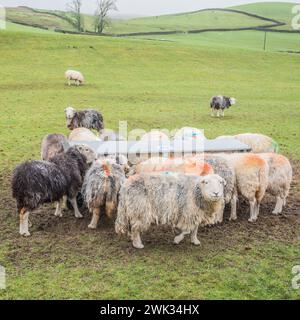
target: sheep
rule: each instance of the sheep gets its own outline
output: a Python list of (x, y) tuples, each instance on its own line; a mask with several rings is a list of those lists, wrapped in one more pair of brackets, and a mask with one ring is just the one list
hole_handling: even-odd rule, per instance
[(103, 129), (101, 132), (101, 134), (99, 136), (100, 139), (104, 141), (124, 141), (126, 140), (122, 135), (118, 133), (113, 131), (114, 130)]
[(273, 211), (273, 214), (278, 214), (282, 213), (283, 208), (286, 204), (286, 200), (289, 194), (291, 184), (292, 180), (292, 167), (288, 159), (282, 155), (271, 153), (260, 154), (260, 156), (266, 160), (269, 166), (269, 181), (267, 189), (267, 192), (276, 197), (276, 205)]
[[(211, 166), (215, 174), (220, 175), (226, 182), (224, 189), (224, 194), (225, 204), (231, 204), (231, 211), (230, 220), (237, 220), (237, 198), (236, 177), (234, 169), (230, 162), (224, 158), (211, 154), (204, 154), (204, 162)], [(220, 210), (220, 214), (217, 218), (216, 223), (223, 223), (223, 216), (224, 210)]]
[(76, 128), (78, 129), (74, 129), (70, 134), (68, 140), (71, 142), (101, 142), (102, 140), (98, 137), (91, 131), (89, 129), (83, 128)]
[(67, 70), (65, 73), (65, 77), (68, 82), (68, 85), (71, 86), (71, 81), (75, 81), (75, 85), (79, 86), (83, 84), (84, 82), (84, 78), (81, 72), (73, 70)]
[(239, 134), (231, 136), (221, 136), (216, 139), (221, 139), (232, 138), (236, 139), (243, 143), (247, 144), (251, 148), (251, 152), (254, 153), (268, 153), (272, 152), (277, 153), (279, 152), (279, 147), (278, 143), (271, 138), (265, 135), (253, 133), (247, 133), (243, 134)]
[(143, 162), (139, 164), (135, 167), (135, 173), (140, 174), (140, 173), (163, 172), (179, 172), (187, 174), (192, 174), (202, 176), (214, 173), (213, 168), (208, 164), (202, 161), (200, 161), (194, 158), (185, 159), (181, 158), (165, 158), (153, 157), (148, 160)]
[(120, 165), (121, 167), (124, 171), (126, 175), (129, 173), (130, 169), (128, 159), (125, 155), (119, 154), (112, 154), (110, 155), (99, 155), (97, 156), (97, 160), (106, 160), (112, 163)]
[(84, 128), (97, 130), (99, 134), (104, 127), (103, 117), (101, 113), (96, 110), (92, 109), (88, 109), (80, 111), (76, 111), (73, 107), (69, 107), (65, 109), (65, 111), (67, 128), (71, 130), (75, 130), (74, 129), (83, 127)]
[(168, 136), (168, 135), (163, 132), (159, 130), (153, 130), (145, 134), (141, 137), (141, 141), (145, 142), (150, 141), (168, 141), (170, 140)]
[(13, 198), (16, 199), (18, 211), (20, 215), (20, 234), (23, 236), (30, 236), (28, 225), (29, 214), (43, 204), (46, 203), (58, 202), (55, 213), (55, 215), (61, 217), (62, 213), (61, 208), (64, 195), (69, 198), (74, 209), (76, 218), (83, 218), (77, 207), (76, 198), (77, 194), (80, 190), (86, 169), (86, 159), (76, 148), (71, 148), (64, 153), (54, 157), (49, 161), (28, 161), (23, 163), (16, 167), (13, 173), (11, 184)]
[(184, 127), (175, 132), (174, 139), (175, 140), (183, 140), (200, 139), (205, 139), (204, 132), (196, 128), (188, 127)]
[(210, 104), (211, 110), (211, 116), (214, 117), (216, 113), (218, 118), (219, 116), (220, 118), (220, 110), (223, 118), (225, 115), (225, 111), (226, 107), (227, 109), (236, 104), (236, 100), (235, 98), (223, 96), (219, 95), (220, 96), (215, 96), (211, 98)]
[(125, 173), (121, 166), (115, 163), (112, 163), (108, 160), (102, 160), (104, 161), (96, 160), (88, 171), (85, 177), (82, 187), (82, 194), (89, 210), (92, 214), (92, 220), (88, 227), (91, 229), (96, 229), (100, 216), (100, 210), (103, 208), (107, 217), (111, 218), (117, 210), (119, 193), (121, 186), (125, 180)]
[(136, 175), (126, 180), (121, 189), (117, 217), (115, 224), (115, 230), (117, 234), (127, 234), (130, 230), (133, 247), (140, 249), (145, 248), (141, 240), (140, 233), (148, 230), (151, 224), (164, 225), (169, 225), (180, 230), (181, 234), (175, 237), (174, 243), (178, 244), (183, 240), (185, 235), (191, 234), (191, 242), (195, 245), (200, 245), (197, 235), (199, 225), (204, 226), (213, 223), (216, 219), (215, 215), (224, 205), (224, 200), (223, 196), (225, 180), (217, 175), (209, 175), (202, 177), (191, 175), (186, 175), (175, 173), (166, 173), (162, 174), (146, 174)]
[(66, 137), (62, 134), (50, 134), (46, 136), (45, 136), (42, 141), (41, 152), (41, 159), (45, 161), (48, 161), (56, 155), (64, 153), (66, 148), (68, 147), (68, 141)]
[[(268, 186), (268, 180), (269, 166), (267, 162), (260, 155), (251, 153), (235, 153), (231, 154), (226, 154), (220, 155), (228, 160), (233, 167), (235, 172), (236, 178), (236, 186), (238, 193), (244, 197), (249, 201), (250, 207), (250, 217), (248, 221), (253, 222), (257, 221), (258, 216), (261, 202), (265, 195), (266, 190)], [(236, 216), (232, 215), (231, 219), (235, 220)]]
[(87, 164), (90, 165), (97, 159), (97, 156), (93, 149), (88, 146), (89, 145), (83, 144), (79, 144), (74, 146), (81, 154), (85, 156)]

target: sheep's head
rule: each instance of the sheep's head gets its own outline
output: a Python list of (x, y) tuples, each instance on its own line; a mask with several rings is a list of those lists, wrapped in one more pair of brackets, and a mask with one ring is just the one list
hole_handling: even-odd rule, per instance
[(206, 200), (210, 201), (215, 202), (219, 201), (224, 198), (224, 188), (226, 184), (226, 182), (223, 178), (218, 175), (214, 174), (211, 174), (200, 178), (200, 187), (202, 195)]
[(73, 129), (72, 122), (73, 119), (75, 115), (76, 111), (73, 107), (69, 107), (65, 109), (66, 120), (67, 122), (67, 127), (72, 130)]
[(236, 104), (236, 99), (234, 98), (229, 98), (230, 104), (231, 106)]
[(77, 145), (76, 148), (81, 154), (85, 156), (87, 160), (87, 164), (92, 164), (96, 158), (96, 154), (88, 145), (84, 144), (79, 144), (81, 145)]

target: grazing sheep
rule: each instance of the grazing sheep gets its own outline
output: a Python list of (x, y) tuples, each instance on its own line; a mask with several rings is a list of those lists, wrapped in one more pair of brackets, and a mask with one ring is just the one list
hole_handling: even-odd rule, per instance
[(202, 177), (172, 173), (166, 173), (164, 174), (145, 174), (133, 176), (126, 181), (122, 187), (120, 193), (120, 198), (115, 226), (116, 233), (120, 234), (124, 234), (130, 231), (131, 235), (131, 239), (135, 248), (141, 249), (144, 247), (140, 237), (140, 233), (148, 230), (151, 224), (164, 225), (169, 225), (180, 230), (181, 234), (174, 238), (174, 243), (178, 244), (183, 240), (185, 235), (191, 234), (191, 242), (196, 245), (200, 244), (197, 235), (199, 225), (203, 226), (213, 223), (216, 219), (215, 215), (220, 209), (224, 207), (224, 200), (223, 196), (225, 180), (217, 175), (209, 175)]
[(97, 130), (100, 133), (101, 130), (104, 129), (103, 117), (101, 113), (96, 110), (92, 109), (88, 109), (80, 111), (76, 111), (73, 107), (69, 107), (65, 109), (65, 111), (67, 128), (71, 130), (73, 130), (77, 128), (84, 128)]
[(278, 143), (271, 138), (265, 135), (260, 134), (246, 133), (244, 134), (240, 134), (232, 136), (223, 136), (216, 138), (218, 139), (233, 138), (238, 140), (243, 143), (247, 144), (251, 148), (251, 152), (254, 153), (268, 153), (272, 152), (277, 153), (279, 152), (279, 148)]
[(64, 196), (67, 196), (71, 202), (74, 209), (76, 218), (83, 218), (78, 209), (76, 201), (76, 197), (81, 187), (86, 168), (86, 158), (78, 151), (74, 148), (70, 148), (67, 152), (54, 157), (49, 161), (28, 161), (17, 166), (13, 173), (12, 180), (12, 193), (17, 202), (17, 207), (20, 214), (20, 234), (24, 236), (30, 236), (28, 228), (28, 219), (30, 212), (36, 209), (42, 204), (47, 203), (58, 202), (55, 215), (62, 217), (61, 207)]
[(66, 137), (62, 134), (50, 134), (46, 136), (45, 136), (42, 142), (41, 151), (41, 159), (45, 161), (48, 161), (56, 155), (64, 153), (66, 148), (68, 147), (68, 141)]
[(205, 139), (204, 132), (196, 128), (188, 127), (184, 127), (175, 132), (174, 139), (175, 140), (182, 140), (201, 139)]
[(72, 131), (69, 136), (69, 141), (72, 142), (100, 142), (101, 140), (100, 138), (96, 136), (93, 132), (88, 129), (84, 128), (77, 128)]
[(105, 209), (105, 213), (107, 217), (111, 218), (113, 214), (117, 211), (119, 193), (121, 186), (125, 180), (125, 173), (121, 166), (106, 160), (96, 160), (86, 174), (82, 188), (82, 194), (85, 201), (90, 212), (93, 214), (91, 223), (88, 227), (91, 229), (96, 229), (100, 216), (101, 209)]
[[(233, 167), (227, 159), (211, 154), (205, 154), (204, 158), (205, 162), (209, 164), (213, 169), (214, 173), (222, 177), (226, 182), (224, 189), (224, 196), (226, 204), (231, 204), (231, 211), (230, 220), (237, 220), (237, 198), (236, 179), (235, 172)], [(223, 216), (224, 210), (221, 210), (216, 222), (221, 224), (223, 221)]]
[(77, 85), (78, 86), (83, 84), (84, 82), (84, 78), (81, 72), (73, 70), (67, 70), (65, 73), (65, 78), (67, 79), (69, 87), (70, 85), (71, 87), (71, 81), (75, 81), (75, 85)]
[(261, 157), (265, 159), (268, 163), (269, 167), (269, 181), (267, 189), (267, 192), (276, 197), (277, 202), (275, 207), (272, 214), (278, 214), (282, 213), (283, 208), (286, 204), (286, 200), (289, 194), (291, 184), (292, 180), (292, 167), (288, 159), (284, 156), (272, 153), (268, 153), (264, 154), (260, 154)]
[(236, 103), (236, 99), (234, 98), (223, 96), (213, 96), (210, 102), (211, 112), (211, 116), (214, 117), (217, 113), (217, 117), (220, 117), (220, 111), (223, 118), (225, 115), (225, 109), (228, 108)]
[[(230, 162), (233, 167), (235, 171), (236, 179), (237, 190), (239, 194), (240, 194), (248, 200), (250, 204), (250, 215), (249, 222), (255, 222), (257, 219), (259, 214), (260, 204), (265, 194), (268, 184), (268, 179), (269, 167), (267, 162), (261, 156), (257, 154), (247, 153), (235, 153), (231, 154), (227, 154), (221, 155)], [(235, 219), (234, 215), (231, 219)]]
[(208, 164), (195, 158), (189, 158), (185, 159), (179, 158), (164, 158), (154, 157), (137, 165), (135, 168), (135, 173), (138, 174), (143, 173), (166, 172), (175, 172), (187, 174), (192, 174), (202, 176), (214, 173), (213, 168)]
[(159, 130), (153, 130), (145, 134), (141, 137), (141, 141), (145, 141), (143, 142), (150, 141), (168, 141), (170, 140), (168, 136), (163, 132)]
[(126, 140), (122, 135), (118, 133), (113, 131), (114, 130), (103, 129), (100, 134), (99, 137), (102, 141), (126, 141)]

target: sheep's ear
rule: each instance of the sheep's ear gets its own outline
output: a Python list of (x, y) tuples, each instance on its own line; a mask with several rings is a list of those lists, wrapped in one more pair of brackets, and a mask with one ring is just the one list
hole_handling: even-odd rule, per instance
[(222, 182), (225, 187), (227, 184), (226, 180), (222, 178)]

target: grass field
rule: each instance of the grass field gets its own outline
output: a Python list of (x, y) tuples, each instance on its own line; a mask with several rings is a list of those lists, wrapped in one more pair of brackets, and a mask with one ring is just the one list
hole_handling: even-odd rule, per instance
[[(64, 298), (105, 299), (145, 298), (228, 299), (300, 299), (300, 292), (291, 288), (292, 267), (300, 262), (299, 234), (300, 230), (299, 211), (300, 180), (299, 165), (300, 148), (299, 143), (299, 70), (300, 56), (295, 54), (275, 53), (216, 46), (210, 42), (196, 46), (192, 43), (152, 41), (140, 39), (124, 39), (74, 36), (1, 31), (0, 36), (0, 61), (1, 65), (0, 92), (0, 264), (7, 268), (7, 290), (0, 292), (0, 299)], [(143, 236), (146, 247), (144, 251), (133, 250), (130, 243), (115, 236), (112, 222), (105, 221), (95, 232), (87, 230), (89, 214), (81, 221), (75, 221), (71, 212), (65, 211), (65, 217), (60, 220), (53, 216), (53, 206), (42, 207), (32, 217), (32, 237), (24, 240), (18, 236), (18, 220), (15, 205), (10, 195), (9, 182), (11, 171), (16, 164), (26, 159), (39, 159), (41, 138), (46, 134), (55, 132), (68, 133), (65, 127), (64, 108), (70, 105), (81, 108), (94, 106), (103, 112), (107, 128), (117, 129), (119, 120), (128, 120), (129, 129), (174, 128), (189, 126), (203, 127), (208, 138), (241, 132), (260, 132), (271, 136), (279, 142), (281, 151), (292, 159), (295, 171), (292, 193), (285, 214), (281, 217), (273, 217), (270, 213), (272, 204), (264, 203), (259, 223), (253, 225), (247, 222), (248, 208), (241, 204), (239, 221), (201, 230), (198, 235), (202, 241), (202, 248), (192, 247), (187, 241), (176, 249), (172, 243), (173, 234), (169, 228), (155, 229)], [(228, 111), (224, 119), (211, 119), (208, 103), (210, 96), (221, 93), (235, 96), (239, 103)], [(67, 68), (80, 69), (86, 77), (86, 85), (79, 88), (65, 86), (63, 75)]]

